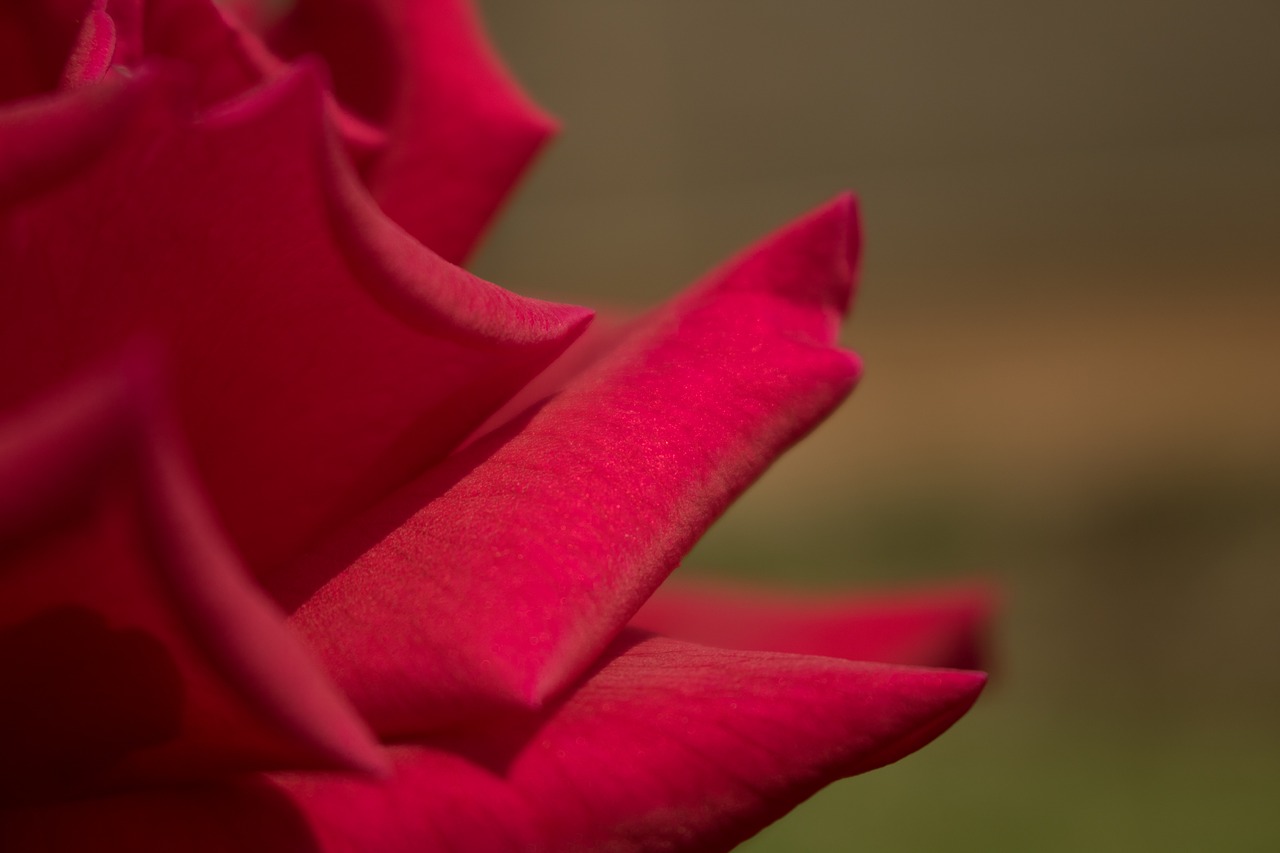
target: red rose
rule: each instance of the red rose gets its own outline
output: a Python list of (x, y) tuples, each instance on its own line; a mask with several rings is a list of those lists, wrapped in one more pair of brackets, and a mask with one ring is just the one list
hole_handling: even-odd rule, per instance
[(0, 6), (0, 533), (0, 848), (7, 850), (713, 850), (731, 847), (833, 779), (878, 767), (922, 746), (964, 713), (984, 683), (981, 673), (900, 665), (970, 666), (984, 600), (967, 595), (866, 604), (787, 603), (678, 589), (641, 608), (713, 519), (778, 455), (835, 407), (855, 383), (859, 362), (833, 344), (851, 293), (858, 241), (852, 200), (845, 195), (757, 245), (661, 310), (624, 328), (588, 331), (589, 312), (515, 296), (464, 272), (459, 263), (552, 126), (502, 74), (463, 0), (312, 0), (261, 33), (205, 0), (21, 0)]

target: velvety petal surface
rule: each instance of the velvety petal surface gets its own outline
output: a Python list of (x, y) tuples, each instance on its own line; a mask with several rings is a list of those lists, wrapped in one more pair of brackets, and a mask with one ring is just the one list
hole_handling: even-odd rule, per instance
[[(173, 365), (178, 413), (204, 481), (236, 544), (256, 571), (268, 571), (329, 525), (368, 504), (440, 458), (562, 350), (587, 322), (589, 312), (516, 297), (443, 261), (381, 215), (351, 169), (328, 125), (321, 80), (307, 67), (206, 113), (180, 75), (144, 68), (122, 84), (144, 101), (109, 138), (109, 147), (80, 163), (58, 163), (59, 182), (44, 192), (0, 209), (0, 299), (0, 405), (13, 404), (140, 332), (160, 340)], [(0, 129), (25, 135), (31, 125), (0, 118)]]
[(272, 582), (285, 605), (302, 604), (292, 618), (366, 717), (383, 733), (411, 733), (456, 720), (497, 705), (537, 706), (576, 678), (599, 654), (713, 520), (773, 459), (822, 419), (848, 393), (860, 369), (854, 356), (833, 347), (838, 322), (849, 302), (858, 237), (852, 199), (846, 195), (763, 242), (653, 317), (550, 401), (458, 452)]
[[(622, 637), (581, 687), (526, 725), (507, 725), (393, 748), (395, 774), (385, 781), (366, 781), (327, 774), (283, 774), (270, 777), (273, 790), (254, 785), (223, 792), (124, 798), (35, 812), (17, 812), (0, 821), (0, 839), (44, 841), (29, 849), (71, 849), (84, 838), (118, 839), (119, 850), (222, 849), (199, 841), (238, 835), (236, 850), (413, 851), (726, 851), (833, 780), (891, 763), (933, 739), (967, 711), (984, 683), (981, 673), (911, 669), (822, 658), (716, 650), (631, 633)], [(216, 825), (228, 802), (236, 798), (257, 807), (240, 809), (260, 837)]]
[(715, 647), (819, 655), (896, 664), (971, 669), (987, 669), (985, 637), (995, 606), (994, 592), (981, 586), (908, 592), (803, 594), (706, 581), (691, 582), (672, 579), (659, 588), (634, 617), (632, 625), (646, 630)]
[(289, 56), (318, 51), (330, 66), (339, 98), (346, 106), (385, 129), (389, 142), (368, 174), (369, 187), (384, 211), (410, 233), (454, 263), (464, 260), (521, 173), (554, 130), (555, 124), (525, 96), (508, 75), (488, 43), (470, 0), (300, 0), (274, 35), (274, 44)]
[(305, 767), (375, 769), (384, 761), (371, 735), (238, 563), (213, 521), (158, 401), (155, 377), (143, 355), (136, 354), (0, 420), (0, 756), (0, 800), (28, 800), (161, 780), (188, 779), (232, 770)]

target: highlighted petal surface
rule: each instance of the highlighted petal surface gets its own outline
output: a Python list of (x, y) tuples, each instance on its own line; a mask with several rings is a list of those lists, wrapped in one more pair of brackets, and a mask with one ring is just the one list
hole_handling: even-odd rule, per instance
[(857, 233), (851, 198), (844, 197), (775, 235), (660, 312), (550, 401), (453, 456), (380, 506), (280, 577), (293, 585), (280, 593), (286, 603), (301, 602), (294, 621), (365, 715), (381, 732), (414, 733), (502, 705), (537, 706), (576, 678), (607, 645), (710, 523), (776, 456), (808, 431), (848, 393), (859, 371), (855, 357), (832, 347), (837, 325), (850, 297)]

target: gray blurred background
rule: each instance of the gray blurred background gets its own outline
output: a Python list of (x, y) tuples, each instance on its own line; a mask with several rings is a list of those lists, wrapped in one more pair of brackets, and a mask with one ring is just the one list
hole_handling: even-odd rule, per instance
[(993, 685), (971, 716), (927, 750), (885, 770), (832, 787), (743, 848), (748, 851), (1275, 851), (1280, 838), (1280, 496), (1280, 3), (1270, 0), (1111, 2), (728, 0), (483, 0), (491, 33), (524, 86), (564, 122), (564, 132), (505, 214), (474, 266), (484, 276), (522, 292), (611, 306), (646, 306), (670, 294), (731, 252), (848, 186), (861, 196), (868, 239), (861, 295), (846, 341), (865, 356), (868, 374), (851, 402), (744, 496), (682, 568), (821, 587), (994, 577), (1007, 591)]

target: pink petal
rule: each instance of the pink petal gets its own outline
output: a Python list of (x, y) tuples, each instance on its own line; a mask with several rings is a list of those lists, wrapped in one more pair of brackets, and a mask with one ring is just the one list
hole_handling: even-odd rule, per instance
[(850, 293), (857, 228), (851, 199), (845, 196), (775, 235), (660, 312), (548, 404), (467, 447), (348, 529), (293, 570), (289, 588), (278, 588), (287, 605), (329, 581), (299, 608), (293, 619), (367, 718), (383, 733), (417, 732), (498, 705), (536, 706), (571, 682), (599, 654), (713, 520), (774, 458), (815, 425), (848, 393), (859, 371), (856, 358), (831, 346)]
[(4, 311), (0, 316), (0, 405), (11, 405), (143, 331), (162, 341), (174, 365), (178, 410), (201, 474), (235, 542), (257, 572), (290, 556), (319, 531), (375, 500), (442, 456), (560, 352), (587, 322), (587, 311), (518, 298), (439, 259), (382, 217), (361, 187), (324, 122), (323, 92), (316, 74), (305, 69), (210, 114), (189, 119), (190, 95), (159, 71), (143, 71), (127, 82), (145, 102), (78, 178), (6, 211), (0, 223), (0, 268), (5, 271)]
[(289, 55), (319, 51), (330, 65), (340, 99), (359, 114), (384, 126), (389, 136), (389, 145), (369, 176), (371, 190), (384, 211), (416, 237), (448, 260), (460, 262), (467, 256), (521, 173), (553, 132), (555, 124), (525, 96), (500, 63), (488, 43), (470, 0), (301, 0), (277, 33), (276, 42)]
[(0, 423), (0, 682), (0, 802), (158, 779), (188, 778), (233, 769), (317, 767), (378, 768), (383, 760), (372, 737), (240, 567), (213, 522), (157, 401), (154, 379), (139, 356), (111, 369), (89, 376)]
[(705, 581), (680, 583), (672, 579), (658, 589), (634, 617), (632, 625), (650, 631), (715, 647), (819, 655), (895, 664), (973, 669), (985, 668), (985, 632), (995, 607), (995, 594), (988, 588), (979, 586), (906, 593), (802, 595)]
[(810, 657), (713, 650), (663, 639), (626, 635), (587, 682), (540, 719), (392, 749), (397, 771), (388, 781), (367, 781), (328, 774), (284, 774), (272, 777), (278, 791), (294, 802), (292, 811), (262, 789), (242, 788), (210, 801), (205, 795), (124, 798), (44, 813), (12, 813), (0, 827), (0, 838), (30, 841), (22, 832), (42, 823), (53, 828), (42, 849), (73, 849), (86, 838), (127, 836), (130, 850), (214, 849), (187, 844), (207, 837), (203, 826), (226, 838), (217, 818), (232, 797), (258, 803), (251, 819), (264, 836), (255, 844), (236, 838), (236, 850), (487, 851), (727, 851), (833, 780), (883, 766), (924, 745), (954, 723), (972, 704), (985, 681), (981, 673), (911, 669)]
[(62, 76), (62, 86), (67, 87), (76, 87), (103, 80), (116, 53), (116, 28), (111, 16), (105, 10), (106, 0), (97, 0), (84, 17)]

